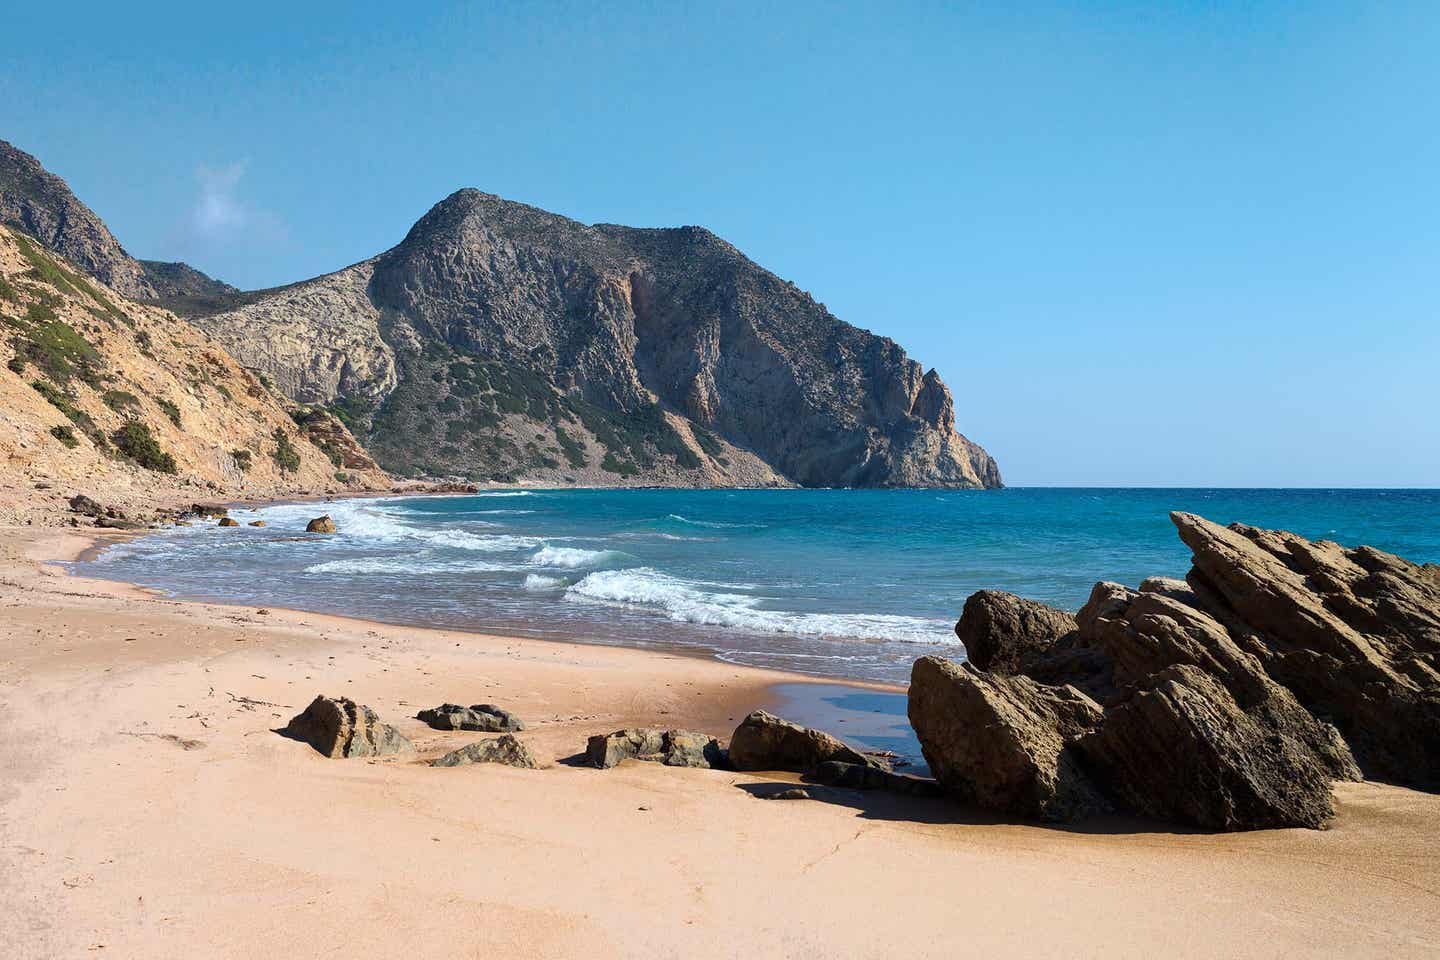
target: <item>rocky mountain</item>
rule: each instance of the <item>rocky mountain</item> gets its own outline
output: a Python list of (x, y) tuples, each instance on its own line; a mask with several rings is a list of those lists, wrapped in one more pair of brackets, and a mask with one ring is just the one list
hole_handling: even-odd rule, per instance
[(46, 170), (34, 157), (6, 142), (0, 140), (0, 224), (14, 228), (39, 241), (44, 248), (69, 260), (76, 268), (110, 286), (116, 292), (131, 299), (150, 300), (185, 295), (234, 293), (234, 287), (213, 279), (185, 264), (137, 260), (125, 251), (98, 216), (75, 197), (65, 181)]
[(703, 228), (641, 229), (605, 224), (589, 225), (468, 188), (440, 202), (390, 251), (336, 273), (282, 288), (245, 294), (189, 296), (168, 301), (297, 401), (324, 406), (346, 419), (381, 464), (393, 472), (562, 482), (747, 485), (999, 487), (997, 464), (984, 450), (957, 432), (953, 396), (934, 370), (927, 372), (892, 341), (841, 322), (806, 293), (758, 266), (729, 244)]
[(968, 802), (1031, 818), (1063, 821), (1111, 811), (1223, 830), (1324, 826), (1333, 814), (1331, 783), (1365, 776), (1431, 791), (1440, 790), (1440, 571), (1366, 546), (1356, 548), (1238, 524), (1223, 527), (1194, 515), (1175, 512), (1172, 519), (1194, 558), (1185, 581), (1153, 577), (1134, 589), (1102, 581), (1076, 616), (1005, 593), (985, 590), (970, 597), (956, 629), (970, 659), (959, 664), (932, 656), (915, 662), (908, 715), (938, 781)]
[(333, 415), (296, 406), (234, 360), (208, 336), (163, 309), (130, 301), (48, 252), (27, 235), (0, 226), (0, 523), (52, 522), (69, 496), (77, 493), (130, 509), (213, 498), (233, 499), (390, 488), (388, 478)]

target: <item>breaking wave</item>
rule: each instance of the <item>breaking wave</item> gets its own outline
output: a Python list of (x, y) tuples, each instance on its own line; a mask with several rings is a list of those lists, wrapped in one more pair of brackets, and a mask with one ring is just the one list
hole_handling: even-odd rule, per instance
[(753, 632), (913, 643), (931, 645), (956, 643), (948, 621), (892, 615), (807, 613), (762, 608), (767, 598), (733, 591), (744, 588), (681, 579), (648, 567), (592, 572), (566, 590), (565, 599), (575, 602), (589, 602), (650, 609), (675, 621), (701, 625), (732, 627)]

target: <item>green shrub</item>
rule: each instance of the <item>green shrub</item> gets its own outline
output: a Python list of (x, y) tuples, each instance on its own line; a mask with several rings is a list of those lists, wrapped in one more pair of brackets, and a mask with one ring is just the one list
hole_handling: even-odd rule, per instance
[(17, 355), (7, 360), (7, 368), (18, 375), (23, 374), (26, 367), (26, 363), (22, 356)]
[(252, 462), (252, 455), (250, 450), (242, 449), (231, 450), (231, 455), (235, 462), (236, 467), (242, 472), (248, 472)]
[(173, 456), (162, 450), (153, 435), (148, 425), (141, 421), (132, 419), (128, 421), (112, 435), (112, 440), (120, 453), (146, 469), (169, 474), (176, 474), (177, 470)]
[(349, 474), (342, 471), (338, 471), (333, 475), (337, 481), (341, 483), (348, 483), (350, 479)]
[(9, 283), (7, 279), (0, 275), (0, 300), (14, 302), (18, 302), (18, 292), (13, 285)]
[(180, 411), (177, 405), (168, 399), (156, 397), (155, 401), (165, 414), (170, 421), (178, 428), (182, 426)]
[(154, 359), (153, 348), (153, 341), (148, 331), (140, 330), (135, 334), (135, 338), (142, 353), (148, 357)]
[(74, 449), (78, 444), (78, 440), (72, 427), (68, 425), (58, 425), (51, 428), (50, 432), (52, 436), (61, 442), (68, 448)]
[(276, 446), (271, 455), (282, 473), (289, 474), (299, 469), (301, 462), (298, 452), (282, 428), (276, 428), (272, 436)]
[(601, 463), (602, 469), (624, 476), (631, 476), (638, 472), (637, 466), (632, 462), (618, 460), (613, 453), (607, 452)]
[[(37, 367), (55, 382), (64, 385), (76, 377), (92, 385), (100, 383), (101, 357), (93, 346), (70, 325), (57, 319), (33, 321), (34, 326), (15, 342), (17, 355)], [(32, 305), (31, 314), (42, 305)]]
[(133, 394), (123, 390), (115, 389), (105, 390), (101, 398), (104, 403), (112, 409), (120, 413), (139, 408), (139, 399)]

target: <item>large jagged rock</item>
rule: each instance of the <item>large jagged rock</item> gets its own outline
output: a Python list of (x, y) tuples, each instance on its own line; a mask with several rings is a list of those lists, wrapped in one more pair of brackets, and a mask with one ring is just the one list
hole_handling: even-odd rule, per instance
[(452, 751), (433, 761), (430, 765), (438, 767), (451, 767), (481, 763), (496, 763), (526, 769), (538, 769), (541, 765), (531, 750), (510, 733), (497, 738), (478, 741)]
[[(1187, 579), (1149, 578), (1137, 590), (1099, 582), (1074, 619), (1016, 596), (987, 591), (969, 599), (957, 630), (983, 671), (919, 662), (911, 690), (911, 719), (940, 782), (967, 799), (1026, 816), (1083, 816), (1085, 808), (1051, 801), (1080, 776), (1123, 811), (1215, 829), (1322, 826), (1332, 815), (1331, 782), (1369, 775), (1435, 790), (1440, 779), (1440, 572), (1367, 547), (1354, 548), (1236, 524), (1227, 529), (1187, 513), (1171, 516), (1196, 558)], [(1105, 705), (1077, 735), (1072, 722), (1048, 708), (1067, 688), (1070, 681)], [(1056, 758), (1070, 762), (1068, 777)]]
[(446, 703), (434, 708), (418, 711), (416, 718), (438, 730), (459, 730), (483, 732), (506, 732), (523, 731), (525, 726), (522, 720), (512, 713), (492, 704), (476, 704), (469, 707)]
[(1007, 677), (988, 673), (938, 657), (928, 656), (917, 659), (912, 670), (908, 713), (928, 764), (938, 782), (967, 803), (1039, 820), (1069, 821), (1110, 809), (1108, 802), (1086, 774), (1072, 744), (1100, 724), (1102, 713), (1098, 704), (1074, 687), (1049, 687), (1022, 676)]
[(733, 732), (729, 748), (729, 760), (734, 769), (742, 771), (769, 770), (787, 770), (806, 772), (829, 760), (871, 766), (882, 766), (876, 760), (859, 752), (828, 733), (801, 726), (775, 716), (763, 710), (757, 710), (748, 715)]
[(1368, 776), (1428, 789), (1440, 789), (1440, 582), (1431, 569), (1365, 546), (1350, 550), (1330, 541), (1312, 542), (1286, 532), (1262, 530), (1236, 523), (1228, 529), (1191, 514), (1175, 513), (1171, 517), (1195, 559), (1187, 579), (1200, 601), (1258, 657), (1267, 673), (1290, 690), (1309, 711), (1336, 724)]
[(392, 726), (381, 721), (371, 708), (344, 697), (334, 698), (318, 695), (306, 709), (292, 719), (284, 730), (286, 735), (309, 744), (322, 754), (331, 758), (373, 757), (414, 752), (413, 744)]
[(644, 728), (631, 728), (612, 733), (591, 736), (588, 740), (586, 754), (588, 762), (593, 766), (604, 769), (612, 768), (628, 758), (662, 763), (668, 766), (676, 766), (723, 769), (728, 766), (727, 756), (715, 738), (696, 732), (672, 729)]
[(1078, 628), (1076, 617), (1062, 610), (1002, 591), (984, 590), (969, 597), (954, 630), (966, 649), (967, 661), (980, 670), (1005, 675), (1024, 674), (1040, 682), (1055, 685), (1071, 684), (1100, 700), (1113, 693), (1112, 664)]
[(914, 362), (895, 342), (843, 323), (809, 295), (750, 261), (735, 248), (703, 228), (639, 229), (607, 224), (589, 225), (468, 188), (436, 204), (395, 248), (335, 273), (281, 288), (176, 305), (294, 398), (307, 403), (343, 402), (379, 463), (398, 472), (437, 465), (460, 474), (525, 476), (574, 482), (757, 485), (995, 487), (1000, 471), (986, 451), (957, 432), (954, 397), (937, 372)]
[(1145, 816), (1220, 830), (1245, 830), (1278, 827), (1322, 828), (1333, 815), (1329, 774), (1301, 744), (1275, 734), (1242, 710), (1222, 684), (1201, 668), (1186, 664), (1169, 667), (1150, 677), (1118, 704), (1107, 707), (1102, 724), (1077, 743), (1088, 767), (1126, 809)]
[(333, 519), (328, 514), (320, 517), (314, 518), (308, 521), (305, 530), (308, 533), (333, 533), (337, 532), (337, 527)]

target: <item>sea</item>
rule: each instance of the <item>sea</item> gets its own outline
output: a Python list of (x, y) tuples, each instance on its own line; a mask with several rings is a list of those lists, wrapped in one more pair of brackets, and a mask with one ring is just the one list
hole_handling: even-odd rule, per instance
[[(357, 616), (395, 624), (453, 628), (602, 644), (689, 650), (738, 664), (774, 667), (820, 677), (905, 683), (914, 659), (928, 653), (964, 657), (953, 628), (967, 596), (983, 588), (1002, 589), (1074, 611), (1100, 579), (1132, 585), (1151, 575), (1184, 576), (1191, 558), (1167, 516), (1175, 510), (1388, 550), (1418, 562), (1440, 562), (1440, 490), (1106, 489), (1012, 488), (994, 491), (844, 490), (511, 489), (459, 496), (368, 498), (231, 510), (241, 527), (222, 528), (202, 522), (134, 539), (70, 566), (76, 573), (141, 584), (176, 597)], [(336, 521), (336, 535), (305, 535), (307, 520), (326, 512)]]

